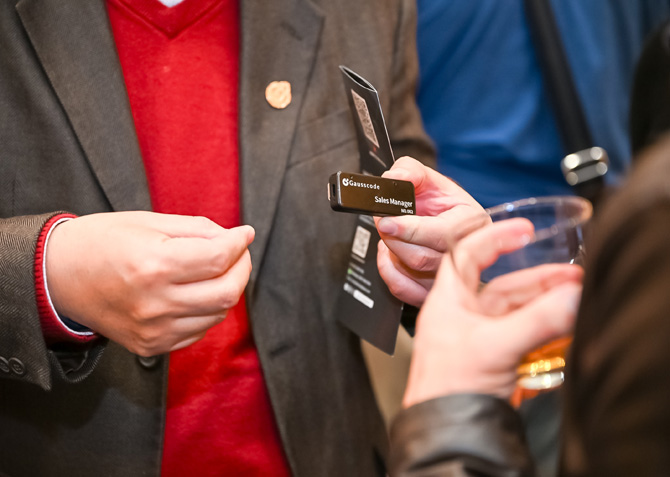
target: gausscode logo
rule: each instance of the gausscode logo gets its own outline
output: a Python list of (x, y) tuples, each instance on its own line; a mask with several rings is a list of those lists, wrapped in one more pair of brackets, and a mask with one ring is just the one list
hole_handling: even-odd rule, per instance
[(357, 187), (364, 188), (380, 190), (380, 186), (377, 184), (373, 184), (355, 181), (348, 178), (343, 178), (342, 180), (342, 184), (343, 186), (352, 187)]

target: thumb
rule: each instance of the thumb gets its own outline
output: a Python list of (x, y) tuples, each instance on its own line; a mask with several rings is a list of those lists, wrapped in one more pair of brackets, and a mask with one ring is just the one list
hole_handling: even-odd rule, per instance
[(415, 159), (408, 156), (403, 156), (395, 161), (391, 168), (383, 173), (381, 177), (409, 181), (413, 183), (415, 187), (421, 184), (425, 178), (428, 168), (420, 162)]
[(229, 230), (242, 235), (245, 237), (246, 246), (249, 246), (253, 241), (255, 237), (255, 230), (252, 226), (248, 225), (240, 225), (242, 226), (235, 227)]

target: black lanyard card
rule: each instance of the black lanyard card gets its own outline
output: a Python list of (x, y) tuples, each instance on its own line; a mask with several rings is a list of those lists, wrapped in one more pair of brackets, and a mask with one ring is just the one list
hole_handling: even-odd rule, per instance
[[(349, 257), (347, 271), (337, 304), (337, 314), (339, 321), (361, 338), (390, 355), (394, 353), (403, 306), (402, 302), (393, 296), (379, 274), (377, 267), (377, 246), (380, 239), (372, 217), (365, 215), (359, 215), (357, 221)], [(365, 174), (379, 176), (393, 165), (394, 159), (377, 91), (368, 81), (342, 65), (341, 69), (353, 120), (356, 127), (361, 169)]]

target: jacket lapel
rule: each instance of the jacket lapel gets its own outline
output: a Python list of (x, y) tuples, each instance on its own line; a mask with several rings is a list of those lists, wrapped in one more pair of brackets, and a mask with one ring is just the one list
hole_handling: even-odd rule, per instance
[(150, 209), (151, 205), (145, 174), (121, 70), (103, 0), (20, 0), (15, 6), (39, 59), (69, 119), (92, 169), (114, 210)]
[[(256, 238), (250, 248), (253, 265), (250, 294), (261, 266), (262, 258), (265, 252), (301, 107), (306, 91), (316, 54), (324, 16), (307, 0), (266, 1), (258, 0), (244, 0), (240, 2), (242, 40), (240, 86), (240, 149), (243, 221), (254, 226), (256, 230)], [(265, 89), (272, 81), (288, 81), (291, 85), (292, 101), (285, 109), (274, 109), (266, 99)]]

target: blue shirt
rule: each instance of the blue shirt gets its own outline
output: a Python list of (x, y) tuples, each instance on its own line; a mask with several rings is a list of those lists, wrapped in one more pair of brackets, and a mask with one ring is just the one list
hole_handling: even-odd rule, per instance
[[(560, 170), (560, 159), (567, 153), (563, 148), (533, 47), (521, 0), (418, 0), (419, 17), (418, 38), (420, 77), (418, 101), (426, 128), (437, 146), (439, 170), (457, 181), (486, 207), (523, 197), (572, 193)], [(666, 0), (552, 0), (552, 6), (594, 142), (609, 152), (611, 164), (608, 180), (615, 180), (625, 172), (630, 156), (628, 133), (628, 102), (635, 63), (641, 50), (645, 36), (670, 15), (670, 2)]]

